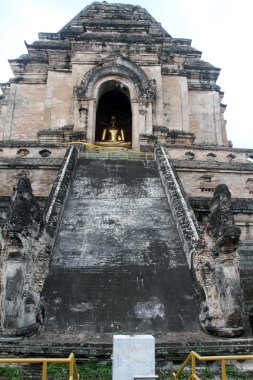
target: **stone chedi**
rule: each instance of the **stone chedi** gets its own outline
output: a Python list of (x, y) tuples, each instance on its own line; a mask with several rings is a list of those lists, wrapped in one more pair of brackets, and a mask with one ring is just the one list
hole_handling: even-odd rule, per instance
[[(222, 337), (237, 337), (251, 332), (253, 309), (253, 288), (250, 280), (253, 268), (251, 257), (253, 236), (252, 227), (253, 201), (253, 150), (233, 148), (226, 135), (225, 106), (222, 102), (223, 93), (216, 83), (220, 70), (201, 59), (201, 52), (191, 46), (191, 39), (174, 38), (141, 6), (92, 2), (57, 33), (39, 33), (39, 40), (26, 45), (28, 53), (9, 61), (15, 77), (1, 85), (3, 93), (0, 99), (0, 148), (1, 308), (1, 334), (5, 336), (29, 335), (43, 331), (56, 334), (64, 331), (99, 334), (126, 333), (152, 333), (195, 332), (198, 336), (201, 330)], [(154, 162), (89, 159), (90, 149), (126, 150), (130, 156), (137, 151), (154, 153)]]

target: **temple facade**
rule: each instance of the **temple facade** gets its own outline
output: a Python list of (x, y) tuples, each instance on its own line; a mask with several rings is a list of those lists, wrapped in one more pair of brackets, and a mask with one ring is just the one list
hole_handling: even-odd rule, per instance
[[(26, 44), (27, 53), (16, 59), (9, 60), (14, 77), (1, 85), (3, 93), (0, 98), (0, 176), (1, 278), (1, 330), (3, 335), (10, 331), (15, 335), (26, 334), (27, 330), (36, 331), (37, 325), (44, 326), (55, 333), (53, 326), (58, 326), (59, 332), (66, 328), (65, 322), (58, 322), (63, 309), (56, 310), (50, 294), (58, 275), (60, 284), (65, 275), (56, 269), (63, 261), (65, 270), (73, 258), (77, 269), (80, 265), (75, 255), (92, 255), (93, 249), (86, 247), (85, 254), (78, 245), (72, 258), (68, 256), (70, 251), (60, 254), (65, 235), (69, 241), (67, 221), (84, 223), (80, 215), (71, 213), (77, 202), (74, 194), (81, 194), (89, 206), (93, 200), (83, 193), (82, 184), (89, 186), (96, 183), (89, 194), (99, 194), (99, 180), (110, 194), (117, 194), (118, 188), (109, 191), (110, 178), (115, 169), (121, 184), (132, 189), (125, 197), (137, 196), (136, 183), (142, 183), (142, 190), (150, 185), (154, 194), (166, 193), (173, 223), (160, 223), (174, 233), (177, 248), (172, 253), (178, 257), (178, 268), (185, 265), (193, 275), (193, 287), (187, 297), (196, 297), (196, 313), (199, 326), (206, 332), (220, 336), (238, 337), (246, 333), (250, 336), (253, 323), (253, 289), (251, 279), (253, 271), (253, 150), (235, 148), (227, 138), (224, 114), (226, 107), (222, 102), (223, 93), (217, 83), (220, 69), (201, 59), (201, 52), (191, 45), (191, 40), (173, 37), (141, 6), (92, 2), (57, 33), (39, 33), (39, 39), (31, 44)], [(166, 302), (161, 302), (163, 290), (169, 286), (160, 284), (156, 295), (151, 292), (133, 305), (134, 315), (129, 323), (122, 319), (111, 328), (112, 320), (98, 320), (95, 328), (87, 317), (88, 330), (111, 332), (121, 331), (170, 331), (165, 323)], [(143, 174), (137, 179), (128, 167), (114, 169), (99, 156), (105, 151), (115, 153), (126, 153), (133, 156), (141, 152), (155, 158), (163, 188), (151, 186), (158, 180), (153, 166), (148, 169), (140, 165), (136, 170)], [(102, 181), (101, 167), (96, 163), (94, 167), (99, 176), (93, 178), (90, 171), (82, 168), (88, 160), (87, 154), (96, 154), (102, 163), (103, 173), (107, 173), (107, 182)], [(168, 206), (157, 205), (147, 196), (157, 224)], [(154, 246), (154, 255), (161, 254), (161, 238), (151, 242), (144, 231), (140, 238)], [(81, 302), (84, 314), (96, 308), (90, 298)], [(103, 250), (114, 251), (114, 235)], [(75, 318), (65, 310), (65, 316), (75, 326)], [(198, 329), (185, 323), (181, 331)], [(95, 243), (104, 245), (104, 238), (100, 234)], [(179, 268), (177, 279), (188, 276)], [(147, 213), (141, 224), (151, 223)], [(129, 245), (134, 238), (128, 230)], [(142, 214), (141, 201), (137, 204), (138, 211)], [(131, 211), (119, 205), (126, 215)], [(185, 254), (185, 264), (182, 260), (179, 251)], [(87, 260), (83, 259), (83, 267), (88, 268)], [(173, 254), (165, 248), (167, 258)], [(102, 265), (98, 258), (92, 264)], [(160, 268), (160, 260), (152, 262)], [(97, 205), (89, 209), (90, 215)], [(117, 260), (111, 258), (112, 267)], [(142, 245), (135, 251), (142, 252)], [(106, 274), (105, 281), (112, 281)], [(165, 241), (166, 248), (172, 243)], [(153, 320), (161, 321), (154, 326)], [(136, 328), (135, 320), (141, 321)], [(116, 199), (110, 210), (118, 203)], [(63, 299), (59, 292), (57, 299)]]

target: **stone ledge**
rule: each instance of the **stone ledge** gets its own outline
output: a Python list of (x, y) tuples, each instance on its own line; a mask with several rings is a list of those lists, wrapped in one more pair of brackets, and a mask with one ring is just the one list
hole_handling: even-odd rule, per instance
[(27, 337), (32, 336), (38, 332), (40, 328), (40, 327), (39, 323), (34, 323), (34, 324), (27, 327), (20, 328), (14, 329), (0, 329), (0, 337), (3, 338), (12, 338)]
[[(236, 213), (242, 212), (243, 213), (253, 213), (253, 199), (249, 198), (233, 198), (232, 200), (233, 212)], [(211, 201), (211, 198), (203, 197), (194, 197), (190, 196), (189, 199), (191, 205), (194, 211), (203, 212), (209, 212), (210, 205)]]
[[(67, 357), (72, 351), (78, 359), (98, 359), (111, 360), (112, 350), (112, 335), (108, 334), (99, 334), (98, 341), (96, 335), (92, 338), (82, 334), (76, 336), (74, 335), (65, 337), (52, 335), (51, 339), (45, 339), (44, 334), (21, 340), (5, 339), (1, 339), (1, 356), (5, 356), (33, 357), (37, 356), (58, 357)], [(156, 361), (160, 363), (171, 361), (179, 363), (186, 358), (190, 351), (194, 350), (201, 355), (234, 355), (251, 354), (253, 350), (253, 339), (248, 337), (244, 339), (210, 339), (207, 335), (199, 337), (189, 336), (191, 333), (175, 334), (171, 338), (169, 333), (162, 342), (158, 336), (156, 340)]]
[(220, 151), (225, 151), (242, 153), (246, 153), (253, 154), (253, 149), (247, 148), (237, 148), (225, 146), (212, 145), (188, 144), (183, 145), (175, 144), (170, 144), (166, 143), (168, 144), (163, 145), (167, 148), (190, 149), (193, 150), (206, 150), (211, 151), (209, 150)]
[(29, 158), (21, 157), (19, 158), (1, 158), (0, 161), (0, 168), (11, 168), (16, 169), (22, 167), (26, 167), (37, 169), (43, 167), (43, 168), (48, 167), (52, 167), (56, 169), (60, 167), (63, 160), (63, 158), (50, 158), (46, 157), (42, 158)]
[(18, 147), (16, 148), (25, 147), (39, 147), (48, 148), (52, 147), (57, 148), (65, 148), (66, 150), (67, 146), (66, 143), (50, 143), (52, 142), (46, 143), (42, 143), (37, 140), (4, 140), (0, 141), (0, 147), (2, 148), (7, 147), (5, 148)]
[(202, 169), (227, 170), (235, 172), (236, 171), (243, 172), (241, 171), (253, 172), (253, 164), (251, 163), (222, 162), (214, 161), (207, 161), (193, 160), (189, 161), (185, 160), (178, 160), (172, 159), (173, 164), (176, 169)]

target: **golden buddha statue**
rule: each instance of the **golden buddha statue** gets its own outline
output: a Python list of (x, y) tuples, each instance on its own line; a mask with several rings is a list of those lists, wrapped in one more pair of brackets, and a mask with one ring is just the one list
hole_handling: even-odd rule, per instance
[(112, 116), (111, 118), (109, 127), (103, 129), (101, 142), (102, 141), (106, 141), (114, 143), (117, 142), (123, 142), (125, 141), (125, 137), (124, 130), (122, 129), (118, 129), (117, 121), (115, 116)]
[(104, 128), (103, 127), (102, 133), (101, 140), (96, 142), (97, 146), (112, 147), (117, 147), (125, 149), (125, 148), (129, 149), (132, 145), (131, 141), (126, 141), (126, 139), (125, 132), (123, 128), (119, 128), (117, 123), (116, 116), (111, 116), (111, 118), (108, 126)]

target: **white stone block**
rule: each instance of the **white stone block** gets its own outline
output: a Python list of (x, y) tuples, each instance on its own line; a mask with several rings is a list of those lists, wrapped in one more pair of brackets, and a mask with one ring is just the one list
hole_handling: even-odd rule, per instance
[(113, 340), (113, 380), (132, 380), (136, 378), (144, 378), (155, 379), (155, 340), (153, 336), (149, 335), (114, 335)]

